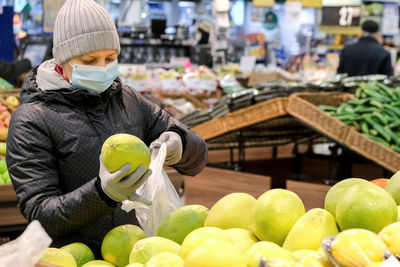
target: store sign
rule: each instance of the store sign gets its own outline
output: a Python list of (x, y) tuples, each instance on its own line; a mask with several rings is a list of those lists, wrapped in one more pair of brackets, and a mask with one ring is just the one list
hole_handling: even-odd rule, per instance
[(310, 7), (321, 8), (322, 6), (322, 0), (302, 0), (302, 6), (305, 7)]
[(274, 0), (253, 0), (253, 6), (266, 7), (272, 7), (274, 4)]
[(327, 6), (333, 6), (337, 7), (342, 6), (361, 6), (362, 2), (361, 0), (322, 0), (322, 4), (324, 7)]
[(276, 28), (278, 24), (278, 18), (276, 14), (272, 11), (268, 11), (265, 15), (265, 19), (264, 20), (263, 25), (266, 30), (272, 30)]
[(321, 25), (338, 26), (359, 26), (361, 9), (360, 7), (350, 6), (345, 6), (341, 7), (323, 7), (322, 12), (322, 20)]
[(399, 13), (398, 8), (399, 8), (398, 4), (393, 4), (386, 3), (383, 7), (383, 13), (382, 20), (381, 33), (384, 35), (397, 35), (399, 31)]

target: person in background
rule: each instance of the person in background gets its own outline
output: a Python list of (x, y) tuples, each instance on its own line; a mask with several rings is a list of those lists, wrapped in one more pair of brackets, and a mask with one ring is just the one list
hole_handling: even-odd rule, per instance
[(23, 31), (22, 28), (23, 22), (20, 14), (16, 13), (14, 13), (13, 19), (13, 23), (14, 43), (14, 58), (15, 60), (23, 58), (22, 57), (22, 56), (27, 40), (27, 32)]
[(198, 28), (198, 32), (196, 37), (198, 41), (198, 45), (204, 44), (208, 44), (209, 42), (210, 33), (212, 28), (212, 24), (208, 21), (203, 21), (199, 23)]
[(16, 61), (11, 62), (0, 59), (0, 78), (2, 78), (6, 80), (16, 80), (21, 77), (23, 79), (26, 73), (30, 71), (31, 69), (31, 63), (29, 59), (16, 60)]
[(165, 163), (185, 175), (195, 175), (203, 169), (207, 161), (207, 146), (202, 138), (132, 88), (122, 83), (118, 76), (118, 65), (117, 58), (120, 51), (120, 43), (116, 26), (107, 11), (93, 0), (66, 0), (55, 20), (53, 40), (53, 59), (44, 62), (38, 67), (32, 70), (25, 79), (20, 96), (21, 106), (13, 113), (8, 134), (6, 160), (8, 169), (18, 200), (20, 211), (28, 221), (38, 220), (53, 240), (52, 246), (60, 247), (73, 242), (82, 242), (92, 249), (97, 258), (100, 258), (101, 244), (106, 233), (115, 227), (126, 224), (132, 224), (140, 226), (134, 210), (128, 213), (120, 208), (124, 200), (145, 202), (136, 192), (137, 188), (144, 183), (152, 171), (141, 165), (129, 176), (130, 164), (125, 165), (118, 171), (111, 173), (105, 168), (100, 156), (103, 143), (109, 137), (118, 133), (128, 133), (136, 136), (145, 142), (152, 152), (165, 142), (167, 150)]
[(393, 76), (393, 69), (389, 52), (384, 49), (379, 43), (377, 39), (379, 30), (379, 26), (374, 20), (366, 20), (362, 25), (363, 36), (355, 44), (347, 46), (341, 51), (339, 65), (337, 72), (340, 73), (345, 73), (349, 76), (358, 76), (374, 74), (384, 74), (389, 76)]

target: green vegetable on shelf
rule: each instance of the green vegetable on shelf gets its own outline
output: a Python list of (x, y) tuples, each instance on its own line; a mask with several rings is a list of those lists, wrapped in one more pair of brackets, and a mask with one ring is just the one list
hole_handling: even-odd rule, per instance
[(359, 84), (355, 94), (356, 97), (336, 107), (325, 105), (318, 106), (320, 109), (337, 118), (347, 125), (354, 126), (356, 130), (364, 134), (376, 142), (382, 145), (390, 148), (399, 153), (400, 153), (400, 87), (395, 88), (391, 88), (381, 83), (375, 82)]

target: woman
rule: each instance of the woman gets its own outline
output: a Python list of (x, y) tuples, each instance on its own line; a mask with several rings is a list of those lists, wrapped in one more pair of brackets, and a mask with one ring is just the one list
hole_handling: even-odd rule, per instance
[(132, 175), (121, 180), (131, 168), (128, 164), (113, 174), (107, 171), (99, 158), (103, 142), (110, 136), (117, 133), (129, 133), (138, 137), (153, 149), (165, 141), (167, 145), (166, 164), (171, 165), (180, 172), (187, 175), (194, 175), (201, 171), (207, 161), (207, 149), (203, 140), (197, 135), (129, 87), (121, 83), (117, 76), (117, 57), (120, 50), (119, 38), (114, 24), (106, 10), (92, 0), (67, 0), (56, 18), (54, 32), (54, 59), (45, 62), (31, 72), (25, 79), (20, 98), (22, 104), (13, 114), (7, 142), (7, 165), (18, 199), (21, 212), (29, 221), (38, 219), (53, 239), (53, 246), (57, 247), (73, 242), (82, 242), (90, 246), (96, 255), (100, 255), (100, 245), (105, 234), (114, 227), (124, 224), (138, 224), (134, 212), (127, 213), (121, 209), (121, 202), (126, 199), (137, 200), (134, 194), (137, 187), (145, 181), (151, 172), (140, 166)]

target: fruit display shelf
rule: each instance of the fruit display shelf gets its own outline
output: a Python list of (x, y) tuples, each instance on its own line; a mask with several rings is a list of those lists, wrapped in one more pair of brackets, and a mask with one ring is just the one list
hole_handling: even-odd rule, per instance
[(203, 139), (208, 140), (215, 137), (258, 123), (282, 116), (287, 115), (287, 110), (288, 98), (277, 98), (263, 102), (229, 113), (222, 117), (213, 119), (197, 126), (193, 127), (193, 131), (199, 134)]

